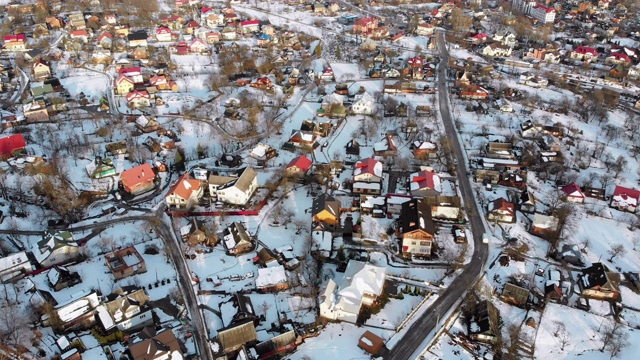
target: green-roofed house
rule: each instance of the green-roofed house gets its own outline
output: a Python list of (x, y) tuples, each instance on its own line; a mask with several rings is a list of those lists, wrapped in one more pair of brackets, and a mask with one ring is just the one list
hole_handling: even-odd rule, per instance
[(102, 158), (98, 157), (94, 161), (86, 165), (86, 169), (89, 176), (93, 179), (99, 179), (116, 175), (117, 173), (116, 169), (113, 164), (112, 160), (108, 158), (100, 159)]
[(32, 246), (32, 252), (36, 260), (43, 269), (57, 265), (67, 264), (79, 259), (80, 255), (79, 247), (73, 238), (72, 234), (68, 231), (63, 231), (55, 232), (48, 230), (44, 234), (42, 239)]

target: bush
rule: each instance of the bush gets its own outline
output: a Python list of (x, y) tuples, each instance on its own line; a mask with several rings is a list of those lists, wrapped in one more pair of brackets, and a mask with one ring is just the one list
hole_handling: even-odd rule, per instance
[(96, 327), (91, 329), (92, 335), (97, 339), (101, 346), (112, 344), (118, 342), (122, 342), (124, 338), (124, 334), (122, 331), (118, 330), (110, 334), (103, 334), (102, 330)]

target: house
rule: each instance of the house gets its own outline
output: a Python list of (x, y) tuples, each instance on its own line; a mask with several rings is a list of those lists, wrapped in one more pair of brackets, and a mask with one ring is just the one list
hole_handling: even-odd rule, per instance
[(487, 91), (483, 88), (477, 85), (468, 85), (460, 92), (460, 96), (462, 99), (481, 100), (487, 98), (489, 95), (488, 91)]
[(476, 305), (473, 315), (468, 324), (468, 333), (471, 340), (488, 343), (492, 344), (498, 342), (501, 337), (500, 328), (500, 317), (498, 309), (489, 300), (484, 300)]
[(126, 95), (130, 93), (135, 87), (134, 81), (130, 78), (124, 75), (119, 75), (117, 79), (115, 81), (115, 93), (118, 95)]
[(429, 23), (423, 22), (419, 24), (418, 25), (415, 30), (416, 35), (421, 36), (429, 36), (433, 35), (434, 31), (434, 26)]
[(533, 18), (538, 20), (539, 23), (544, 24), (549, 24), (554, 22), (556, 16), (556, 12), (555, 8), (545, 6), (539, 3), (533, 6), (530, 13)]
[(384, 340), (367, 329), (359, 339), (358, 343), (358, 347), (364, 350), (373, 356), (376, 356), (380, 351), (384, 345)]
[(150, 298), (143, 288), (138, 289), (134, 287), (125, 287), (118, 289), (108, 296), (106, 302), (96, 308), (97, 317), (105, 330), (109, 332), (115, 329), (126, 332), (132, 332), (141, 329), (145, 327), (154, 325), (153, 312), (149, 302)]
[(239, 23), (240, 27), (240, 32), (243, 34), (247, 34), (260, 31), (259, 30), (260, 24), (259, 25), (259, 20), (250, 20), (242, 21)]
[(82, 13), (73, 13), (68, 15), (69, 22), (71, 26), (77, 30), (79, 30), (86, 29), (86, 24), (84, 16)]
[(4, 50), (11, 52), (14, 51), (22, 51), (26, 50), (26, 34), (11, 34), (9, 35), (5, 35), (4, 40)]
[(94, 158), (96, 159), (85, 166), (88, 176), (92, 179), (99, 179), (103, 178), (117, 175), (117, 171), (111, 159), (107, 158), (103, 158), (99, 157)]
[(41, 81), (51, 77), (51, 67), (46, 63), (42, 61), (36, 61), (32, 66), (33, 75), (35, 81)]
[(150, 164), (146, 163), (136, 167), (123, 171), (120, 177), (123, 190), (132, 195), (138, 195), (154, 189), (155, 187), (155, 181), (156, 175)]
[(514, 305), (519, 307), (523, 307), (527, 304), (530, 292), (526, 289), (511, 283), (506, 283), (503, 289), (501, 297), (505, 302), (510, 303)]
[(622, 52), (611, 52), (605, 59), (605, 63), (608, 64), (619, 65), (617, 64), (627, 65), (631, 65), (632, 61), (630, 57), (626, 54)]
[(156, 38), (158, 42), (168, 42), (172, 41), (172, 35), (171, 30), (169, 27), (165, 26), (161, 26), (156, 29)]
[(108, 49), (96, 49), (92, 54), (92, 58), (94, 63), (99, 64), (110, 64), (112, 60), (111, 51)]
[(273, 292), (277, 292), (285, 290), (290, 287), (287, 277), (285, 269), (283, 265), (276, 266), (258, 269), (258, 274), (255, 281), (257, 290), (262, 293)]
[(23, 105), (23, 114), (28, 123), (36, 122), (45, 121), (49, 120), (49, 116), (46, 104), (45, 104), (44, 100), (34, 100)]
[(82, 282), (80, 276), (77, 272), (73, 272), (62, 266), (55, 266), (46, 272), (47, 278), (50, 287), (55, 291), (59, 291), (65, 288), (68, 288)]
[(585, 199), (585, 196), (578, 185), (574, 182), (561, 187), (561, 192), (563, 193), (563, 197), (567, 202), (580, 203), (584, 203)]
[(371, 17), (365, 17), (357, 20), (355, 22), (353, 26), (353, 33), (358, 33), (365, 34), (379, 27), (378, 26), (379, 21), (377, 18)]
[(576, 49), (571, 52), (570, 52), (569, 56), (571, 59), (578, 60), (590, 61), (593, 59), (597, 59), (597, 58), (599, 54), (594, 48), (583, 46), (578, 46)]
[(269, 90), (273, 89), (273, 84), (271, 80), (267, 77), (260, 77), (256, 79), (256, 81), (251, 83), (250, 86), (253, 87), (260, 89)]
[(636, 212), (640, 198), (640, 191), (633, 189), (620, 186), (616, 186), (610, 202), (610, 207), (614, 208), (618, 210), (632, 213)]
[(19, 134), (15, 134), (0, 138), (0, 158), (5, 160), (9, 158), (17, 155), (22, 152), (26, 148), (26, 143), (24, 138), (22, 134), (18, 133)]
[(279, 358), (277, 357), (284, 358), (285, 355), (295, 350), (298, 342), (298, 336), (295, 330), (293, 329), (284, 333), (277, 335), (270, 339), (256, 344), (255, 349), (259, 359)]
[[(214, 346), (211, 348), (216, 348), (220, 350), (213, 352), (217, 355), (233, 353), (244, 348), (245, 346), (250, 347), (254, 345), (257, 341), (257, 335), (254, 322), (249, 319), (218, 330), (217, 333), (217, 340), (213, 343), (220, 346)], [(215, 357), (218, 358), (228, 358), (225, 356)]]
[(374, 98), (367, 92), (355, 96), (351, 109), (352, 114), (357, 115), (372, 115), (376, 110)]
[(18, 253), (8, 255), (4, 257), (0, 258), (0, 283), (6, 283), (10, 282), (15, 281), (25, 276), (26, 273), (33, 271), (33, 267), (29, 260), (26, 252), (23, 251)]
[(188, 45), (189, 49), (190, 52), (195, 53), (201, 53), (206, 52), (207, 48), (207, 44), (202, 40), (198, 38), (194, 38)]
[(315, 133), (311, 131), (299, 130), (292, 130), (291, 138), (290, 136), (289, 143), (296, 147), (300, 147), (307, 146), (310, 148), (314, 148), (318, 137)]
[(503, 44), (499, 42), (494, 42), (484, 47), (482, 51), (483, 55), (490, 57), (510, 57), (512, 50), (512, 48)]
[(148, 36), (146, 32), (147, 31), (141, 30), (143, 31), (138, 31), (133, 33), (129, 33), (127, 36), (128, 44), (129, 47), (147, 46), (148, 45), (147, 40)]
[[(23, 54), (24, 59), (30, 62), (34, 62), (39, 60), (43, 57), (43, 53), (41, 49), (31, 49)], [(3, 73), (2, 75), (8, 75)], [(1, 70), (2, 66), (0, 66)]]
[(86, 44), (88, 41), (89, 36), (89, 32), (85, 29), (81, 29), (83, 30), (79, 30), (71, 31), (69, 34), (70, 39), (76, 40), (81, 42), (82, 44)]
[(147, 90), (134, 90), (127, 94), (126, 93), (126, 98), (128, 105), (133, 108), (148, 107), (150, 106), (150, 102), (151, 96)]
[(285, 167), (285, 175), (291, 177), (300, 177), (305, 175), (308, 171), (313, 163), (311, 159), (308, 158), (304, 155), (300, 155), (291, 160), (289, 164)]
[(63, 28), (65, 24), (63, 19), (59, 17), (52, 16), (50, 17), (45, 18), (45, 21), (52, 30), (55, 30)]
[[(89, 292), (84, 292), (73, 294), (71, 299), (66, 302), (57, 304), (53, 309), (60, 323), (55, 325), (59, 330), (63, 332), (75, 330), (82, 330), (91, 328), (95, 323), (95, 316), (94, 312), (100, 303), (97, 293), (94, 291)], [(50, 327), (49, 317), (44, 314), (43, 324)]]
[(81, 258), (81, 256), (78, 245), (73, 238), (72, 234), (67, 231), (54, 232), (52, 231), (46, 231), (42, 239), (34, 244), (31, 251), (34, 256), (36, 261), (42, 268), (46, 268), (73, 262)]
[(424, 160), (431, 159), (435, 159), (437, 155), (437, 145), (428, 141), (415, 141), (412, 145), (413, 154), (416, 159)]
[(236, 205), (246, 205), (257, 189), (257, 174), (253, 168), (247, 166), (240, 174), (237, 178), (222, 179), (222, 181), (216, 181), (212, 182), (210, 177), (209, 185), (210, 195), (223, 202)]
[(277, 156), (277, 150), (270, 146), (262, 143), (258, 143), (250, 152), (250, 157), (256, 160), (258, 166), (265, 166), (269, 160)]
[(190, 208), (197, 204), (203, 193), (203, 182), (195, 179), (190, 179), (189, 173), (186, 173), (178, 179), (178, 180), (169, 190), (165, 198), (166, 206), (180, 208), (182, 207)]
[(501, 30), (494, 35), (493, 38), (494, 41), (500, 41), (503, 45), (508, 46), (513, 48), (517, 44), (517, 40), (516, 35), (512, 32), (508, 30)]
[(247, 232), (244, 225), (238, 222), (232, 222), (224, 231), (223, 242), (228, 254), (238, 256), (252, 251), (255, 247), (255, 241)]
[(357, 261), (351, 260), (348, 264), (339, 285), (332, 279), (328, 282), (327, 287), (320, 297), (320, 316), (330, 320), (336, 320), (356, 323), (362, 306), (370, 306), (375, 303), (384, 290), (384, 286), (386, 277), (386, 267), (379, 267), (369, 264)]
[[(132, 360), (153, 360), (176, 359), (182, 359), (183, 355), (182, 347), (171, 329), (165, 329), (156, 334), (154, 328), (144, 328), (145, 330), (149, 329), (152, 335), (142, 341), (129, 345), (128, 350)], [(143, 330), (143, 334), (148, 332)]]
[(507, 201), (505, 198), (502, 197), (495, 200), (489, 205), (488, 210), (488, 214), (487, 219), (490, 221), (511, 223), (515, 221), (516, 217), (514, 204)]
[(126, 277), (146, 272), (146, 266), (143, 258), (133, 246), (130, 246), (125, 248), (105, 254), (105, 261), (107, 266), (116, 280), (119, 280)]
[(535, 213), (529, 229), (530, 233), (531, 233), (542, 238), (548, 238), (557, 234), (559, 222), (557, 218), (553, 216), (549, 216), (541, 214)]
[(590, 267), (582, 270), (582, 274), (578, 275), (578, 284), (580, 288), (582, 297), (601, 300), (607, 300), (620, 301), (621, 297), (620, 289), (619, 287), (621, 280), (620, 274), (612, 271), (605, 265), (601, 263), (595, 263)]
[(395, 158), (397, 155), (397, 147), (393, 138), (391, 134), (387, 133), (382, 141), (374, 143), (374, 155), (379, 158), (385, 158), (385, 159), (390, 157)]
[(312, 214), (312, 229), (319, 229), (333, 232), (338, 230), (340, 226), (340, 216), (341, 206), (340, 202), (330, 195), (326, 193), (324, 193), (313, 199), (311, 214)]
[(427, 258), (431, 256), (435, 235), (435, 231), (432, 216), (431, 208), (424, 199), (414, 199), (402, 204), (402, 210), (400, 215), (401, 227), (398, 234), (402, 239), (402, 255), (406, 257), (414, 257)]
[(425, 170), (413, 173), (409, 176), (409, 185), (412, 197), (419, 197), (438, 196), (442, 191), (441, 181), (439, 176), (433, 171)]
[(381, 194), (382, 186), (382, 163), (372, 158), (366, 158), (355, 163), (353, 174), (353, 193), (358, 194), (370, 194), (377, 195)]

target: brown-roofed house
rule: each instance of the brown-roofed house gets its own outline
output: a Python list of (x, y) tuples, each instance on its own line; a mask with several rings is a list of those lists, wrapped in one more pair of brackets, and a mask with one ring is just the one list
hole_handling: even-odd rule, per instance
[(154, 181), (156, 176), (150, 164), (145, 163), (139, 166), (123, 171), (121, 177), (122, 186), (125, 191), (133, 195), (137, 195), (151, 190), (155, 188), (155, 184)]
[(132, 275), (146, 272), (146, 266), (143, 258), (133, 246), (129, 246), (129, 247), (105, 254), (105, 259), (107, 266), (114, 276), (116, 280)]
[(181, 356), (176, 358), (182, 358), (183, 352), (179, 343), (172, 330), (170, 329), (166, 329), (152, 337), (137, 343), (131, 344), (129, 347), (129, 351), (133, 360), (155, 360), (173, 358), (175, 353)]
[(246, 322), (234, 325), (218, 330), (218, 339), (222, 346), (222, 351), (225, 353), (230, 353), (235, 351), (246, 344), (256, 344), (257, 336), (253, 321), (248, 321)]
[(384, 345), (384, 340), (380, 337), (371, 332), (372, 331), (367, 330), (360, 338), (358, 342), (358, 346), (367, 352), (374, 356), (378, 354)]

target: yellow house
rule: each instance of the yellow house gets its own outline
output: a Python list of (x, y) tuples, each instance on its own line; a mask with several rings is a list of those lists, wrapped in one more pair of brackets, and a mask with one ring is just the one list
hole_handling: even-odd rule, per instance
[(37, 81), (45, 79), (51, 76), (51, 74), (50, 67), (46, 64), (40, 61), (38, 61), (33, 65), (33, 69), (34, 79)]
[(338, 230), (340, 225), (340, 202), (330, 195), (325, 193), (319, 196), (313, 200), (312, 211), (312, 222), (313, 220), (312, 228), (333, 231)]
[(123, 75), (121, 75), (116, 79), (115, 84), (116, 94), (121, 95), (125, 95), (131, 92), (134, 88), (134, 81), (129, 78)]

